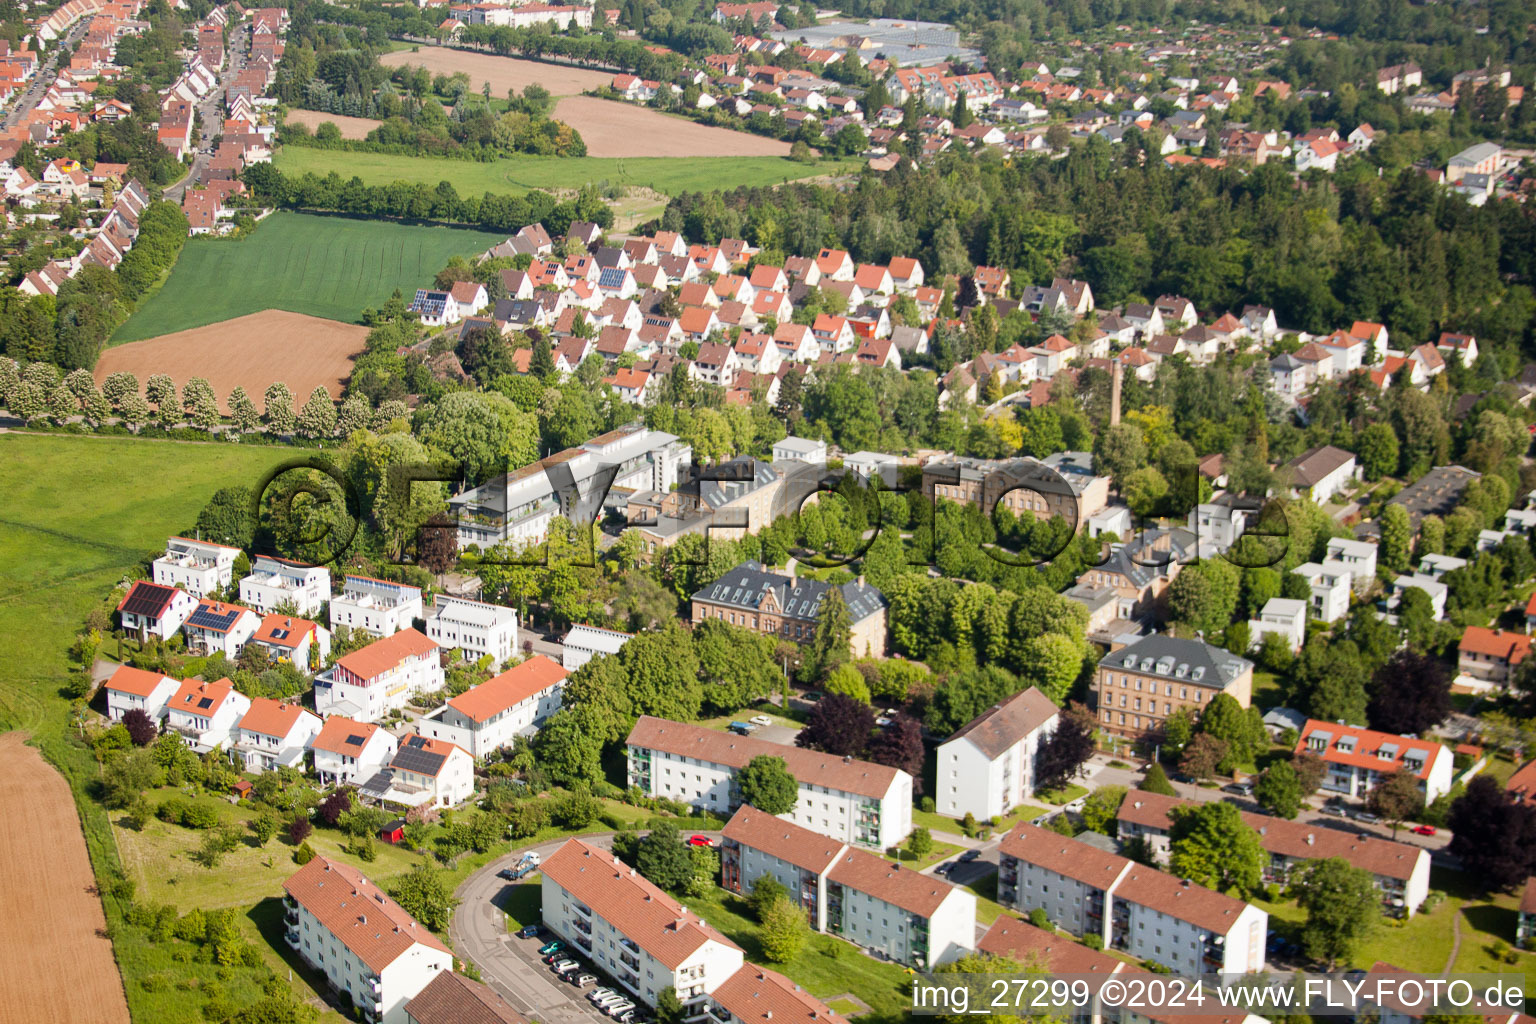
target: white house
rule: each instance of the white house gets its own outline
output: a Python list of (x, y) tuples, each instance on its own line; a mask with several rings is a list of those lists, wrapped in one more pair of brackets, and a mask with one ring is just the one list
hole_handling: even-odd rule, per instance
[(329, 569), (324, 567), (268, 556), (259, 556), (253, 561), (251, 573), (240, 581), (240, 600), (264, 615), (286, 606), (299, 615), (312, 615), (319, 612), (332, 595)]
[(197, 600), (180, 588), (140, 580), (134, 582), (117, 609), (121, 626), (125, 633), (136, 634), (142, 641), (152, 636), (166, 641), (178, 631), (197, 608)]
[(1245, 974), (1263, 969), (1267, 934), (1267, 914), (1259, 908), (1084, 843), (1029, 824), (1019, 824), (1000, 843), (998, 902), (1026, 913), (1041, 907), (1053, 923), (1077, 935), (1098, 934), (1106, 947), (1164, 965), (1176, 973), (1190, 975), (1213, 973)]
[(893, 488), (897, 485), (900, 459), (896, 456), (885, 453), (869, 451), (860, 451), (844, 456), (844, 469), (848, 472), (855, 474), (864, 482), (872, 481), (878, 477), (886, 488)]
[(567, 672), (573, 672), (595, 657), (614, 655), (632, 638), (632, 634), (581, 624), (572, 625), (562, 642), (562, 664)]
[(638, 1002), (653, 1006), (661, 990), (673, 988), (691, 1018), (703, 997), (719, 987), (745, 965), (742, 950), (610, 852), (573, 838), (542, 863), (542, 923), (583, 958), (588, 958)]
[(448, 741), (414, 734), (403, 738), (388, 766), (363, 782), (358, 790), (363, 797), (386, 803), (412, 807), (426, 805), (439, 808), (455, 806), (469, 799), (474, 793), (474, 760), (466, 750)]
[(188, 652), (200, 654), (222, 653), (231, 658), (236, 656), (261, 625), (262, 618), (249, 609), (236, 604), (202, 599), (183, 625)]
[(117, 668), (105, 685), (108, 718), (113, 721), (120, 721), (129, 710), (142, 710), (158, 724), (165, 716), (167, 703), (180, 687), (180, 681), (160, 674), (122, 665)]
[(191, 749), (201, 755), (217, 747), (229, 747), (235, 735), (238, 724), (250, 707), (252, 700), (236, 690), (228, 678), (212, 682), (185, 680), (167, 703), (167, 728), (181, 735)]
[(1269, 599), (1261, 610), (1259, 617), (1248, 621), (1250, 632), (1250, 645), (1254, 648), (1261, 646), (1266, 635), (1272, 633), (1282, 636), (1292, 652), (1299, 651), (1305, 639), (1305, 627), (1307, 618), (1308, 602), (1303, 600), (1274, 597)]
[(322, 719), (295, 703), (255, 697), (238, 725), (232, 755), (248, 772), (264, 772), (279, 767), (302, 768), (306, 749), (322, 727)]
[(422, 591), (416, 586), (349, 574), (344, 577), (342, 592), (330, 598), (329, 619), (332, 630), (342, 627), (366, 632), (379, 637), (390, 636), (412, 625), (414, 620), (423, 617)]
[(1331, 567), (1335, 562), (1350, 573), (1352, 590), (1359, 592), (1367, 590), (1376, 576), (1377, 562), (1377, 544), (1345, 538), (1334, 537), (1328, 541), (1325, 565)]
[(1240, 504), (1238, 500), (1220, 494), (1214, 501), (1200, 503), (1188, 514), (1188, 529), (1196, 535), (1201, 548), (1209, 546), (1218, 552), (1230, 549), (1242, 535), (1250, 517), (1257, 514), (1257, 510)]
[(1308, 582), (1310, 589), (1308, 605), (1310, 617), (1326, 622), (1334, 622), (1341, 619), (1348, 613), (1350, 594), (1350, 573), (1342, 567), (1327, 567), (1314, 562), (1306, 562), (1294, 568), (1292, 572), (1305, 578)]
[(1422, 591), (1429, 599), (1434, 620), (1439, 621), (1444, 619), (1449, 587), (1434, 577), (1418, 573), (1398, 575), (1392, 582), (1391, 592), (1386, 602), (1385, 610), (1389, 613), (1395, 613), (1399, 607), (1403, 596), (1407, 590), (1416, 588)]
[(1331, 445), (1325, 445), (1312, 448), (1293, 459), (1284, 467), (1292, 490), (1296, 496), (1307, 498), (1320, 505), (1326, 503), (1359, 473), (1354, 454)]
[(516, 610), (508, 607), (459, 597), (437, 595), (426, 613), (426, 635), (445, 648), (461, 650), (465, 659), (474, 660), (489, 653), (494, 664), (505, 664), (517, 649), (518, 627)]
[(1428, 803), (1451, 788), (1454, 771), (1452, 754), (1443, 744), (1346, 725), (1309, 719), (1299, 738), (1295, 752), (1315, 754), (1326, 763), (1328, 770), (1320, 786), (1323, 790), (1353, 798), (1363, 798), (1381, 779), (1398, 771), (1406, 771), (1416, 777)]
[(317, 712), (326, 717), (337, 714), (364, 721), (377, 721), (393, 710), (404, 707), (414, 694), (435, 692), (443, 687), (445, 679), (437, 644), (414, 629), (407, 629), (340, 657), (333, 666), (315, 679), (314, 698)]
[(393, 735), (377, 725), (356, 721), (341, 715), (333, 715), (325, 720), (321, 730), (310, 742), (314, 770), (322, 785), (355, 784), (372, 777), (392, 760), (398, 748), (398, 741)]
[(836, 934), (884, 959), (925, 968), (949, 962), (974, 949), (976, 896), (935, 876), (917, 872), (746, 805), (735, 812), (722, 835), (722, 887), (742, 895), (749, 894), (758, 878), (769, 875), (784, 885), (792, 901), (802, 907), (816, 930)]
[(451, 699), (417, 722), (421, 735), (445, 740), (465, 749), (476, 759), (483, 759), (496, 750), (510, 746), (517, 735), (531, 736), (559, 708), (567, 670), (543, 655), (535, 656)]
[(1037, 689), (1032, 686), (978, 716), (937, 748), (936, 810), (947, 817), (962, 818), (969, 812), (981, 821), (1000, 816), (1027, 800), (1034, 790), (1034, 757), (1040, 743), (1053, 732), (1059, 719), (1059, 708)]
[(781, 757), (799, 785), (799, 799), (786, 819), (844, 842), (882, 850), (898, 844), (911, 831), (912, 777), (904, 771), (884, 766), (643, 715), (628, 735), (628, 783), (648, 795), (681, 801), (723, 815), (740, 803), (735, 790), (735, 774), (756, 756)]
[(285, 941), (338, 992), (345, 992), (374, 1024), (407, 1024), (405, 1005), (441, 974), (452, 972), (454, 956), (442, 941), (354, 868), (318, 855), (284, 882)]
[(178, 536), (169, 538), (166, 552), (152, 562), (153, 582), (167, 586), (179, 586), (195, 598), (202, 598), (231, 583), (235, 559), (240, 553), (240, 548)]
[(787, 460), (798, 461), (814, 465), (824, 465), (827, 460), (827, 447), (825, 441), (802, 438), (790, 435), (773, 444), (772, 450), (772, 461), (776, 463)]
[(273, 661), (287, 661), (306, 673), (328, 659), (331, 647), (331, 635), (329, 630), (310, 620), (275, 613), (264, 616), (249, 642), (266, 650)]

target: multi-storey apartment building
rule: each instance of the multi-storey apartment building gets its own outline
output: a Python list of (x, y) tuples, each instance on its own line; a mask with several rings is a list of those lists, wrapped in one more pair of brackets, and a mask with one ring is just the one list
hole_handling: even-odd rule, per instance
[(785, 819), (846, 843), (883, 850), (898, 843), (911, 831), (912, 777), (899, 769), (642, 715), (628, 736), (628, 783), (648, 795), (682, 801), (723, 816), (741, 804), (735, 775), (757, 755), (781, 758), (799, 785), (799, 799)]
[(1167, 718), (1183, 707), (1198, 715), (1218, 693), (1230, 694), (1243, 708), (1250, 705), (1253, 663), (1198, 640), (1184, 639), (1159, 634), (1148, 636), (1104, 656), (1097, 667), (1093, 686), (1100, 730), (1113, 736), (1135, 739), (1156, 731)]
[(691, 461), (691, 447), (670, 434), (630, 424), (489, 481), (449, 499), (457, 517), (459, 546), (473, 544), (483, 547), (506, 543), (522, 548), (540, 543), (546, 538), (549, 523), (557, 514), (577, 523), (592, 522), (612, 491), (627, 493), (649, 489), (665, 493), (680, 481), (680, 469)]
[(301, 958), (324, 977), (335, 991), (348, 994), (368, 1024), (407, 1024), (405, 1005), (441, 974), (453, 971), (453, 956), (446, 946), (378, 887), (348, 865), (317, 856), (285, 881), (284, 916), (286, 942)]
[(612, 854), (578, 839), (570, 839), (542, 864), (542, 924), (577, 949), (639, 1001), (654, 1007), (658, 993), (671, 986), (690, 1012), (745, 964), (741, 949)]
[(1324, 790), (1353, 798), (1362, 798), (1385, 777), (1403, 770), (1415, 777), (1428, 803), (1451, 788), (1454, 772), (1452, 754), (1443, 744), (1346, 725), (1309, 719), (1301, 731), (1295, 752), (1307, 752), (1320, 757), (1329, 768), (1320, 786)]
[(1029, 824), (1019, 824), (1000, 843), (998, 902), (1026, 913), (1039, 907), (1058, 925), (1078, 935), (1099, 934), (1106, 947), (1159, 963), (1181, 974), (1221, 973), (1242, 974), (1262, 969), (1267, 936), (1267, 914), (1259, 908), (1094, 847)]
[(1059, 719), (1059, 709), (1039, 690), (1032, 686), (978, 716), (937, 748), (936, 810), (947, 817), (961, 818), (969, 813), (982, 820), (1000, 816), (1026, 800), (1034, 790), (1034, 757), (1040, 743), (1052, 733)]
[(253, 560), (251, 573), (240, 581), (240, 600), (264, 615), (290, 606), (293, 612), (305, 616), (317, 614), (332, 597), (330, 574), (328, 568), (269, 556), (258, 556)]
[(314, 770), (323, 786), (359, 783), (374, 776), (392, 760), (398, 748), (398, 740), (391, 733), (372, 723), (358, 722), (341, 715), (333, 715), (326, 719), (320, 731), (310, 742)]
[(986, 460), (954, 456), (931, 460), (922, 470), (922, 491), (926, 498), (976, 505), (989, 515), (1000, 504), (1017, 515), (1028, 512), (1038, 519), (1061, 517), (1078, 527), (1108, 503), (1109, 478), (1091, 473), (1091, 455), (1078, 452), (1063, 452), (1042, 461), (1029, 457), (1000, 460)]
[(496, 666), (507, 662), (517, 649), (518, 623), (516, 611), (509, 607), (458, 597), (436, 595), (426, 614), (426, 635), (444, 648), (460, 651), (466, 660), (476, 660), (488, 654)]
[(451, 699), (417, 722), (421, 735), (446, 740), (465, 749), (476, 759), (482, 759), (497, 750), (511, 745), (517, 735), (531, 736), (559, 708), (567, 672), (562, 666), (542, 655), (535, 656)]
[(414, 629), (407, 629), (340, 657), (333, 666), (315, 679), (314, 696), (316, 709), (323, 717), (338, 714), (362, 721), (376, 721), (395, 709), (404, 707), (413, 694), (434, 692), (443, 686), (445, 680), (437, 644)]
[(349, 574), (345, 577), (341, 593), (332, 597), (329, 609), (329, 620), (332, 629), (343, 627), (366, 632), (379, 637), (390, 636), (410, 626), (423, 615), (421, 589), (406, 584)]
[(815, 929), (840, 936), (887, 959), (922, 967), (948, 962), (974, 948), (976, 896), (937, 877), (901, 867), (880, 857), (745, 805), (734, 814), (722, 835), (722, 887), (739, 894), (749, 894), (757, 879), (767, 875), (781, 882)]
[(632, 634), (583, 624), (572, 625), (562, 642), (562, 665), (569, 672), (573, 672), (595, 657), (614, 655), (632, 638)]
[[(822, 604), (833, 585), (814, 579), (768, 572), (760, 562), (746, 561), (692, 595), (692, 621), (696, 625), (712, 617), (765, 634), (799, 642), (809, 641), (814, 635)], [(851, 618), (850, 650), (857, 658), (885, 653), (887, 600), (880, 591), (861, 578), (839, 587)]]
[[(1375, 887), (1381, 892), (1385, 912), (1395, 916), (1411, 916), (1429, 895), (1430, 853), (1423, 848), (1370, 835), (1353, 833), (1262, 814), (1243, 812), (1244, 822), (1257, 833), (1268, 858), (1264, 867), (1264, 881), (1284, 885), (1293, 869), (1308, 861), (1338, 857), (1371, 872)], [(1165, 850), (1172, 823), (1170, 813), (1174, 808), (1197, 806), (1191, 801), (1144, 791), (1134, 791), (1122, 803), (1118, 813), (1118, 832), (1122, 838), (1145, 837), (1156, 850)]]
[(629, 496), (624, 509), (628, 528), (639, 534), (642, 551), (653, 554), (690, 534), (703, 534), (719, 540), (733, 540), (766, 527), (772, 520), (795, 511), (794, 499), (780, 467), (745, 455), (712, 467), (692, 467), (674, 490), (639, 490)]
[(195, 598), (202, 598), (231, 584), (235, 559), (240, 553), (240, 548), (194, 539), (176, 536), (168, 539), (166, 552), (152, 562), (153, 582), (166, 586), (180, 587)]

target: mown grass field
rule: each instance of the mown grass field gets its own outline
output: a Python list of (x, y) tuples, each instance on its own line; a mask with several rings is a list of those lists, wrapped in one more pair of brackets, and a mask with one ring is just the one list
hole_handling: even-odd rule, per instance
[(282, 147), (273, 159), (276, 166), (287, 175), (313, 172), (322, 176), (334, 171), (347, 180), (356, 174), (369, 186), (401, 181), (434, 185), (447, 179), (462, 196), (490, 193), (519, 193), (532, 189), (573, 189), (590, 183), (611, 186), (644, 186), (672, 196), (684, 191), (706, 191), (744, 186), (765, 186), (843, 171), (853, 163), (801, 163), (778, 156), (623, 158), (598, 158), (518, 157), (483, 163), (364, 152), (350, 152), (291, 146)]
[(452, 255), (474, 255), (505, 239), (501, 236), (476, 230), (284, 212), (267, 217), (245, 240), (192, 239), (188, 242), (164, 286), (148, 300), (113, 334), (112, 345), (151, 338), (274, 308), (346, 322), (356, 322), (363, 307), (380, 306), (397, 287), (408, 297), (431, 281)]

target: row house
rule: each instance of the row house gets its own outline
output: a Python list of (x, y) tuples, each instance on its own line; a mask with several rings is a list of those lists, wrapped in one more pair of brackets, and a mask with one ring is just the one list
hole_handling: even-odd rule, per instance
[(911, 831), (912, 776), (898, 769), (642, 715), (627, 737), (628, 785), (639, 788), (645, 795), (681, 801), (723, 816), (742, 804), (735, 775), (756, 756), (782, 757), (799, 787), (797, 802), (785, 819), (842, 842), (880, 850), (896, 845)]
[(290, 608), (299, 615), (317, 614), (332, 596), (329, 568), (261, 554), (253, 560), (250, 574), (240, 581), (240, 599), (262, 614)]
[(206, 682), (194, 679), (184, 681), (166, 704), (167, 729), (180, 735), (195, 753), (204, 754), (216, 748), (229, 748), (236, 737), (239, 723), (251, 708), (251, 699), (236, 690), (230, 679), (224, 678), (213, 682)]
[(445, 684), (439, 645), (411, 627), (341, 657), (334, 665), (315, 678), (314, 695), (316, 710), (325, 717), (338, 714), (363, 721), (376, 721), (405, 706), (413, 695), (436, 692)]
[(231, 758), (246, 771), (259, 773), (282, 767), (302, 769), (306, 752), (311, 742), (321, 730), (322, 720), (316, 715), (293, 703), (265, 698), (254, 698), (237, 724)]
[(1309, 753), (1319, 757), (1327, 764), (1328, 771), (1321, 784), (1321, 789), (1351, 798), (1363, 798), (1385, 777), (1399, 771), (1406, 771), (1415, 778), (1428, 803), (1450, 789), (1454, 772), (1452, 754), (1443, 744), (1341, 724), (1309, 719), (1302, 731), (1294, 753)]
[(421, 588), (402, 583), (349, 574), (344, 577), (342, 591), (332, 597), (329, 608), (329, 621), (332, 629), (345, 628), (381, 637), (393, 635), (408, 627), (423, 616)]
[(759, 879), (767, 876), (781, 883), (815, 930), (842, 937), (880, 958), (927, 969), (950, 962), (975, 949), (976, 896), (936, 876), (915, 871), (743, 804), (731, 818), (721, 836), (722, 887), (744, 897)]
[(508, 607), (449, 595), (436, 595), (426, 614), (426, 635), (443, 648), (460, 650), (465, 660), (475, 660), (488, 655), (494, 665), (506, 664), (517, 649), (518, 623), (516, 610)]
[(544, 655), (535, 655), (520, 664), (450, 699), (441, 707), (419, 720), (418, 729), (425, 736), (449, 741), (469, 752), (475, 759), (484, 759), (497, 750), (510, 747), (517, 736), (531, 737), (560, 707), (567, 670)]

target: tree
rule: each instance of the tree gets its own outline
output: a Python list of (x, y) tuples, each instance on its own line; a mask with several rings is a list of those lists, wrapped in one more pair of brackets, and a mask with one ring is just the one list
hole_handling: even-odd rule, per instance
[(1162, 748), (1173, 754), (1179, 754), (1193, 737), (1196, 731), (1197, 723), (1193, 710), (1186, 706), (1181, 706), (1162, 723)]
[(1376, 480), (1397, 470), (1399, 459), (1399, 445), (1397, 436), (1389, 423), (1378, 421), (1367, 425), (1356, 437), (1355, 448), (1360, 458), (1361, 468), (1367, 480)]
[(1420, 790), (1417, 778), (1409, 771), (1401, 769), (1382, 778), (1367, 796), (1367, 806), (1370, 811), (1392, 824), (1394, 836), (1402, 822), (1413, 819), (1423, 812), (1425, 805), (1424, 793)]
[(1092, 720), (1080, 706), (1075, 705), (1061, 713), (1057, 727), (1039, 746), (1035, 760), (1035, 792), (1055, 790), (1066, 786), (1078, 773), (1082, 765), (1093, 755), (1094, 744)]
[(1251, 763), (1260, 752), (1268, 747), (1269, 739), (1260, 714), (1250, 714), (1257, 709), (1243, 708), (1231, 694), (1220, 693), (1208, 703), (1199, 720), (1198, 732), (1224, 742), (1228, 745), (1228, 755), (1231, 760), (1244, 764)]
[(533, 461), (538, 456), (539, 428), (537, 416), (519, 409), (509, 398), (497, 392), (454, 391), (447, 394), (417, 414), (417, 436), (422, 443), (443, 453), (460, 464), (464, 475), (473, 480), (482, 480)]
[(1133, 472), (1147, 464), (1147, 455), (1142, 429), (1137, 424), (1121, 423), (1110, 427), (1100, 435), (1094, 451), (1095, 471), (1112, 477), (1118, 489), (1122, 489), (1124, 483)]
[(760, 755), (753, 758), (740, 772), (737, 779), (743, 801), (770, 815), (782, 815), (792, 811), (798, 800), (798, 783), (788, 769), (784, 759), (767, 755)]
[(802, 676), (809, 680), (822, 680), (833, 670), (849, 660), (852, 629), (852, 619), (840, 587), (833, 586), (828, 589), (822, 601), (811, 643), (802, 660)]
[(827, 675), (822, 687), (826, 694), (845, 696), (864, 704), (871, 703), (871, 695), (865, 676), (852, 664), (844, 663)]
[(155, 406), (157, 417), (163, 422), (169, 424), (174, 422), (178, 411), (177, 392), (174, 382), (169, 375), (162, 373), (151, 376), (146, 383), (146, 399)]
[(142, 747), (147, 746), (155, 740), (158, 735), (158, 726), (154, 719), (143, 710), (135, 707), (124, 714), (122, 721), (128, 732), (130, 739), (135, 746)]
[(1448, 717), (1452, 710), (1450, 676), (1440, 659), (1411, 647), (1397, 651), (1376, 673), (1367, 710), (1367, 719), (1373, 729), (1401, 735), (1420, 735), (1437, 726)]
[(460, 902), (453, 895), (442, 872), (419, 862), (410, 873), (395, 881), (387, 892), (404, 909), (426, 927), (437, 932), (446, 932), (454, 907)]
[(556, 365), (553, 357), (551, 343), (548, 337), (543, 332), (539, 332), (533, 343), (528, 373), (542, 381), (550, 381), (556, 374)]
[(453, 522), (445, 513), (436, 512), (421, 527), (418, 555), (418, 561), (421, 566), (439, 577), (453, 567), (457, 560), (457, 541)]
[(275, 434), (288, 434), (293, 431), (295, 424), (292, 393), (283, 382), (273, 382), (264, 393), (264, 420), (269, 432)]
[(1172, 873), (1219, 891), (1238, 890), (1245, 895), (1258, 887), (1267, 858), (1257, 833), (1244, 822), (1237, 806), (1223, 801), (1214, 801), (1191, 806), (1175, 807), (1170, 812), (1170, 869)]
[(325, 387), (317, 385), (299, 412), (297, 420), (297, 427), (300, 435), (307, 438), (316, 439), (331, 437), (335, 432), (337, 415), (335, 403)]
[(914, 780), (914, 789), (920, 792), (925, 756), (921, 725), (916, 718), (906, 714), (899, 714), (889, 725), (878, 731), (867, 749), (867, 757), (876, 763), (900, 769), (912, 776)]
[(1216, 774), (1218, 766), (1226, 760), (1229, 751), (1226, 743), (1206, 733), (1200, 733), (1187, 745), (1180, 759), (1180, 770), (1197, 779), (1208, 779)]
[(1308, 913), (1302, 932), (1302, 942), (1308, 956), (1325, 962), (1330, 972), (1336, 963), (1348, 960), (1361, 941), (1367, 937), (1380, 918), (1380, 895), (1375, 889), (1371, 872), (1354, 866), (1342, 857), (1307, 862), (1290, 882), (1296, 892), (1298, 905)]
[(1169, 779), (1163, 766), (1159, 763), (1154, 763), (1147, 771), (1137, 789), (1142, 791), (1169, 796), (1178, 796), (1177, 791)]
[(1394, 572), (1401, 572), (1408, 567), (1412, 541), (1411, 524), (1407, 511), (1402, 505), (1388, 503), (1382, 511), (1380, 518), (1380, 529), (1379, 560), (1381, 565)]
[(155, 786), (161, 777), (161, 772), (152, 749), (136, 749), (118, 754), (103, 767), (101, 784), (103, 804), (111, 809), (128, 808), (146, 790)]
[(1084, 653), (1082, 644), (1074, 638), (1059, 633), (1049, 632), (1027, 638), (1020, 647), (1022, 659), (1021, 679), (1032, 684), (1054, 703), (1060, 705), (1066, 700), (1082, 669)]
[(636, 867), (643, 876), (661, 888), (673, 891), (680, 891), (686, 886), (693, 874), (693, 863), (688, 849), (675, 826), (661, 822), (645, 838), (641, 839), (636, 849)]
[(1316, 792), (1327, 773), (1327, 765), (1320, 756), (1303, 751), (1293, 754), (1290, 761), (1304, 797), (1309, 796)]
[(768, 906), (762, 914), (759, 937), (765, 958), (779, 964), (790, 962), (800, 953), (809, 937), (809, 927), (805, 912), (788, 899), (778, 899)]
[(203, 539), (241, 548), (249, 547), (253, 539), (256, 523), (252, 516), (252, 496), (248, 488), (241, 486), (220, 488), (198, 514), (196, 522), (196, 530)]
[(1282, 818), (1294, 819), (1299, 812), (1303, 801), (1302, 789), (1294, 768), (1289, 761), (1280, 760), (1273, 763), (1260, 775), (1255, 785), (1254, 794), (1256, 802), (1268, 812)]
[(860, 756), (867, 749), (874, 726), (874, 713), (867, 704), (841, 694), (828, 694), (814, 706), (807, 718), (807, 724), (796, 737), (795, 744), (800, 747), (820, 750), (838, 756)]
[(1167, 480), (1157, 468), (1150, 466), (1144, 466), (1128, 474), (1123, 485), (1123, 496), (1127, 505), (1135, 516), (1144, 518), (1154, 515), (1161, 506), (1169, 490)]
[(673, 986), (669, 986), (657, 993), (656, 1006), (656, 1017), (658, 1024), (682, 1024), (686, 1019), (686, 1011)]
[(1476, 776), (1469, 782), (1463, 795), (1452, 803), (1446, 823), (1453, 833), (1448, 851), (1461, 859), (1467, 878), (1486, 892), (1508, 892), (1522, 884), (1536, 866), (1536, 808), (1516, 802), (1497, 780), (1485, 774)]
[(250, 822), (250, 828), (259, 845), (265, 847), (281, 828), (280, 823), (275, 815), (269, 812), (263, 812)]
[(913, 829), (907, 843), (908, 851), (914, 855), (919, 860), (933, 850), (933, 840), (930, 831), (925, 827), (919, 826)]
[(1097, 788), (1084, 800), (1081, 814), (1084, 827), (1092, 831), (1113, 837), (1116, 833), (1118, 811), (1127, 793), (1126, 787), (1110, 785)]
[(293, 845), (298, 846), (303, 843), (313, 832), (313, 826), (308, 818), (300, 816), (293, 819), (286, 828), (286, 834), (289, 840)]
[(340, 820), (341, 816), (352, 809), (352, 802), (351, 791), (346, 789), (340, 789), (319, 803), (317, 810), (317, 815), (327, 826), (336, 827)]

